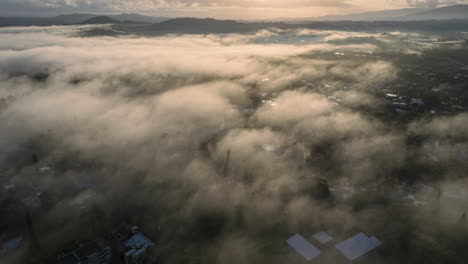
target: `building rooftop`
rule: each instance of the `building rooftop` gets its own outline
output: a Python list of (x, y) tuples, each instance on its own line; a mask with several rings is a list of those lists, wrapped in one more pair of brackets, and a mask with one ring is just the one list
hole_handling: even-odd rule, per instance
[(319, 256), (321, 251), (312, 244), (306, 240), (301, 236), (301, 235), (297, 234), (287, 240), (287, 243), (306, 259), (309, 261)]
[(130, 226), (126, 224), (122, 224), (117, 228), (113, 231), (113, 235), (124, 247), (131, 248), (151, 247), (155, 245), (152, 241), (139, 231), (137, 226), (130, 227)]
[(135, 248), (144, 247), (150, 247), (154, 246), (154, 243), (141, 233), (139, 232), (137, 233), (135, 233), (130, 239), (125, 242), (124, 243), (125, 246), (130, 247), (137, 247)]
[(336, 247), (348, 260), (352, 261), (369, 252), (381, 245), (381, 242), (377, 238), (373, 237), (367, 237), (364, 233), (360, 233), (336, 245)]
[(333, 236), (332, 238), (328, 233), (324, 232), (319, 232), (313, 235), (314, 240), (315, 239), (320, 242), (320, 243), (325, 244), (330, 241), (333, 240)]

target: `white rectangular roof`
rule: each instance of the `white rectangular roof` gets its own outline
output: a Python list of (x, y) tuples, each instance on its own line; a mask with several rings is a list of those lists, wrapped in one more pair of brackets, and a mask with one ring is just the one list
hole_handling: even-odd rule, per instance
[(352, 261), (365, 254), (376, 248), (382, 244), (377, 238), (373, 237), (369, 238), (364, 233), (360, 233), (355, 236), (344, 241), (336, 245), (336, 247), (348, 260)]
[(306, 259), (309, 261), (316, 257), (320, 255), (320, 250), (313, 245), (302, 237), (301, 235), (297, 234), (296, 235), (292, 237), (287, 240), (287, 243)]
[(332, 238), (328, 233), (324, 232), (319, 232), (313, 235), (314, 240), (315, 239), (321, 243), (324, 244), (332, 240), (333, 240), (333, 236)]

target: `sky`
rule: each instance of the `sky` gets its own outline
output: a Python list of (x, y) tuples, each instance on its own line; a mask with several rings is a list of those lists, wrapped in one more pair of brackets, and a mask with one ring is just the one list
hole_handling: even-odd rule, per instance
[(187, 16), (196, 17), (207, 17), (233, 19), (259, 19), (293, 17), (310, 17), (371, 11), (412, 7), (434, 7), (462, 3), (468, 3), (468, 0), (0, 0), (0, 16), (50, 16), (67, 13), (101, 13), (105, 14), (129, 12), (151, 15), (175, 17)]

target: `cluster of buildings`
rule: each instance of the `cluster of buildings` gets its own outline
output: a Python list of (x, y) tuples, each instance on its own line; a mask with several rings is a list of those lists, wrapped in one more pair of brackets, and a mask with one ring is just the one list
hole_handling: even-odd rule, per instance
[(62, 254), (58, 260), (58, 264), (112, 264), (112, 252), (111, 247), (102, 237), (97, 239), (86, 243), (81, 243), (78, 247), (74, 249), (70, 252)]
[[(4, 177), (3, 183), (0, 187), (0, 214), (2, 217), (0, 220), (0, 258), (11, 253), (25, 245), (27, 240), (31, 241), (36, 239), (31, 222), (34, 214), (40, 214), (43, 209), (51, 208), (51, 199), (47, 192), (42, 191), (40, 187), (32, 182), (18, 180), (15, 178), (10, 178)], [(50, 167), (39, 167), (38, 173), (43, 174), (50, 173)]]
[(58, 258), (58, 264), (115, 264), (119, 263), (126, 264), (142, 264), (149, 263), (153, 256), (150, 254), (150, 249), (156, 245), (140, 231), (138, 226), (130, 226), (126, 224), (123, 224), (112, 231), (112, 244), (102, 238), (98, 238), (95, 240), (88, 242), (79, 244), (77, 247), (70, 251), (62, 253)]
[(387, 93), (384, 98), (390, 102), (391, 102), (393, 108), (395, 112), (404, 114), (410, 111), (419, 111), (424, 109), (425, 104), (423, 100), (419, 98), (410, 98), (405, 96), (401, 96), (395, 93)]
[(394, 111), (398, 113), (403, 114), (411, 112), (421, 112), (428, 113), (434, 115), (448, 115), (466, 110), (466, 107), (462, 106), (460, 101), (463, 101), (459, 98), (449, 98), (446, 100), (439, 103), (440, 105), (435, 107), (427, 104), (420, 98), (413, 98), (405, 96), (400, 95), (389, 90), (385, 90), (385, 98), (391, 105)]
[[(0, 259), (4, 256), (9, 256), (37, 242), (35, 248), (40, 249), (39, 242), (34, 229), (34, 218), (55, 205), (57, 201), (31, 181), (24, 181), (14, 178), (9, 179), (1, 186), (0, 201), (0, 215), (5, 216), (0, 222)], [(65, 250), (57, 257), (55, 263), (62, 264), (140, 264), (151, 263), (152, 257), (149, 250), (156, 245), (139, 230), (138, 226), (130, 226), (123, 223), (112, 231), (111, 239), (97, 238), (95, 240), (83, 242), (75, 245), (71, 249)], [(85, 210), (91, 206), (95, 191), (92, 183), (78, 183), (70, 187), (70, 191), (66, 205), (80, 211)], [(41, 176), (50, 176), (54, 174), (53, 166), (41, 164), (35, 154), (33, 162), (37, 165), (36, 173)]]

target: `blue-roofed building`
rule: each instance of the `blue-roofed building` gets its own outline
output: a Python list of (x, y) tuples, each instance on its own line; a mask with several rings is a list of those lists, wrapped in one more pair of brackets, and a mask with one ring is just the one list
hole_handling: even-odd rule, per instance
[(154, 246), (154, 243), (141, 233), (140, 232), (136, 232), (129, 240), (124, 243), (127, 247), (141, 246), (144, 247), (150, 247)]
[(122, 224), (117, 228), (113, 230), (113, 236), (117, 243), (117, 247), (120, 253), (125, 264), (145, 264), (149, 257), (149, 249), (156, 245), (152, 241), (139, 231), (139, 228), (136, 226), (130, 226), (126, 224)]

